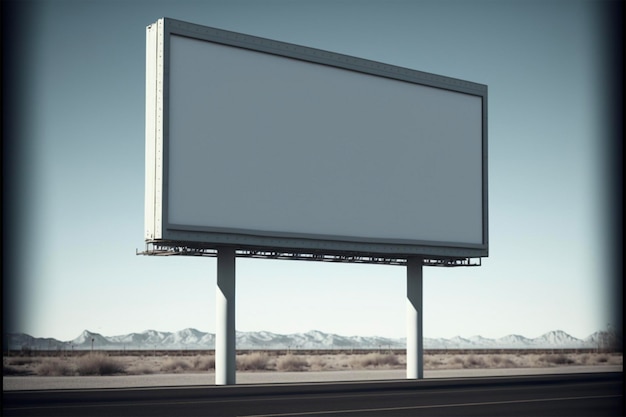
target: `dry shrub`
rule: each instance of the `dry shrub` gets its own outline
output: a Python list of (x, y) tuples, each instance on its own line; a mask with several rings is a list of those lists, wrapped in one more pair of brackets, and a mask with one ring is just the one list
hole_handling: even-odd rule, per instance
[(517, 363), (508, 356), (494, 355), (488, 355), (487, 360), (487, 367), (504, 368), (515, 368), (518, 366)]
[(151, 367), (147, 365), (142, 365), (132, 369), (132, 370), (128, 372), (129, 374), (140, 375), (154, 374), (155, 370)]
[(302, 357), (294, 355), (289, 354), (279, 358), (276, 365), (278, 370), (283, 371), (304, 371), (308, 368), (308, 363), (306, 359)]
[(464, 367), (469, 368), (485, 368), (486, 366), (485, 360), (484, 360), (482, 356), (472, 354), (467, 357), (467, 359), (465, 362)]
[(9, 358), (5, 359), (6, 364), (10, 365), (21, 366), (36, 364), (38, 364), (42, 362), (43, 361), (39, 358), (23, 357), (11, 357), (13, 358)]
[(38, 366), (43, 361), (39, 358), (21, 357), (3, 357), (3, 375), (11, 375), (15, 376), (26, 375), (31, 375), (35, 374), (37, 364)]
[(428, 369), (436, 369), (440, 366), (444, 364), (443, 363), (440, 358), (441, 357), (429, 355), (424, 355), (424, 367)]
[(453, 368), (461, 368), (465, 367), (465, 361), (463, 357), (461, 356), (455, 356), (450, 360), (450, 364), (451, 363)]
[(197, 355), (193, 360), (192, 365), (194, 369), (198, 370), (207, 371), (215, 368), (215, 356), (203, 356)]
[(313, 355), (315, 356), (306, 356), (307, 361), (311, 370), (315, 367), (315, 370), (347, 370), (353, 368), (351, 362), (355, 359), (351, 359), (355, 356), (352, 354), (336, 354), (332, 353), (321, 356)]
[(3, 364), (3, 376), (21, 376), (30, 375), (33, 373), (28, 369), (23, 367), (7, 365)]
[(167, 372), (171, 372), (176, 373), (183, 372), (189, 369), (191, 366), (187, 361), (181, 358), (169, 358), (161, 365), (161, 370)]
[(332, 366), (323, 358), (318, 356), (313, 356), (309, 361), (309, 365), (312, 371), (313, 370), (318, 371), (327, 369)]
[(264, 353), (258, 352), (254, 352), (256, 353), (246, 354), (241, 356), (237, 358), (237, 370), (265, 370), (269, 368), (270, 361), (268, 355)]
[(399, 361), (396, 355), (392, 354), (370, 353), (361, 357), (355, 358), (352, 360), (353, 367), (371, 368), (386, 367), (393, 367), (398, 365)]
[(565, 365), (572, 364), (576, 362), (564, 354), (544, 354), (539, 359), (540, 361), (548, 364), (557, 365)]
[(620, 353), (606, 354), (602, 353), (600, 354), (596, 353), (592, 353), (579, 358), (579, 362), (583, 364), (590, 365), (623, 365), (623, 355)]
[(80, 357), (77, 361), (77, 371), (79, 375), (106, 375), (121, 374), (125, 373), (125, 365), (121, 362), (102, 353), (90, 354)]
[(58, 359), (45, 359), (36, 369), (36, 374), (42, 376), (68, 376), (74, 374), (73, 370), (65, 363)]
[(609, 356), (608, 364), (615, 365), (622, 365), (623, 367), (623, 353), (613, 353), (613, 354)]

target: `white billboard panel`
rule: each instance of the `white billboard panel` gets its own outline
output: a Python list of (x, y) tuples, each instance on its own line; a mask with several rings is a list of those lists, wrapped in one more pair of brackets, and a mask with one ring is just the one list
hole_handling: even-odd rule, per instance
[(389, 254), (400, 256), (423, 255), (433, 258), (487, 256), (487, 86), (331, 53), (163, 18), (147, 29), (146, 184), (146, 241), (177, 241), (215, 247), (224, 245), (270, 249), (338, 253)]

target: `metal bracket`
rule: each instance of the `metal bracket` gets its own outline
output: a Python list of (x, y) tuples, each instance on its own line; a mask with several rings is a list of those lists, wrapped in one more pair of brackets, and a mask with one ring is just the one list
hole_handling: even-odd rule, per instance
[[(407, 258), (388, 257), (375, 255), (351, 254), (336, 254), (284, 251), (261, 249), (236, 249), (236, 257), (267, 259), (293, 260), (327, 262), (363, 264), (407, 265)], [(147, 241), (145, 251), (136, 251), (136, 255), (153, 256), (194, 256), (217, 257), (217, 249), (212, 247), (191, 246), (183, 242), (166, 241), (162, 242), (153, 242)], [(481, 258), (448, 258), (436, 259), (424, 258), (422, 266), (449, 267), (460, 267), (481, 266)]]

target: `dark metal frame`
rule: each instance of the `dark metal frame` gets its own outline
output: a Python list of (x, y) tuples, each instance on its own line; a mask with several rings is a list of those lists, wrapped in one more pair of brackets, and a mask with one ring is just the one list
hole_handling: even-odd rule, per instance
[[(288, 260), (299, 260), (338, 263), (369, 264), (381, 264), (406, 266), (407, 258), (384, 257), (379, 255), (349, 254), (330, 254), (319, 252), (296, 252), (261, 249), (239, 249), (235, 251), (237, 257)], [(206, 247), (190, 246), (185, 242), (164, 241), (147, 242), (145, 251), (136, 251), (136, 255), (157, 256), (194, 256), (217, 257), (219, 251), (210, 245)], [(481, 266), (482, 258), (460, 258), (426, 259), (423, 260), (423, 266), (455, 267), (464, 266)]]
[[(237, 255), (256, 258), (317, 260), (334, 262), (379, 263), (404, 265), (407, 258), (417, 256), (425, 257), (424, 265), (443, 266), (479, 266), (471, 260), (488, 256), (487, 111), (487, 86), (475, 83), (315, 49), (194, 24), (167, 18), (163, 18), (156, 23), (160, 33), (156, 35), (155, 49), (152, 53), (159, 63), (151, 80), (156, 96), (153, 113), (147, 116), (154, 118), (155, 149), (151, 150), (160, 160), (150, 162), (157, 173), (151, 196), (156, 205), (151, 219), (147, 221), (152, 231), (146, 234), (146, 250), (138, 253), (148, 255), (174, 255), (215, 256), (216, 248), (228, 246), (237, 248)], [(219, 228), (195, 227), (171, 224), (167, 222), (168, 168), (168, 122), (167, 118), (169, 89), (167, 78), (169, 70), (169, 40), (171, 35), (182, 36), (262, 52), (373, 75), (395, 79), (481, 97), (483, 114), (482, 162), (483, 244), (464, 244), (452, 242), (437, 242), (413, 240), (365, 239), (346, 236), (331, 236)]]

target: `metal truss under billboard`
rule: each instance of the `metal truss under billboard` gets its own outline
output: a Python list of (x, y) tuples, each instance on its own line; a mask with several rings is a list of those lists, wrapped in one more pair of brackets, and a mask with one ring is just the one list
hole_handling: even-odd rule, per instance
[(415, 256), (439, 260), (488, 257), (487, 132), (487, 86), (316, 49), (164, 18), (147, 27), (146, 82), (146, 167), (145, 242), (160, 248), (195, 248), (203, 252), (227, 245), (248, 254), (281, 253), (326, 255), (342, 259), (404, 259)]

